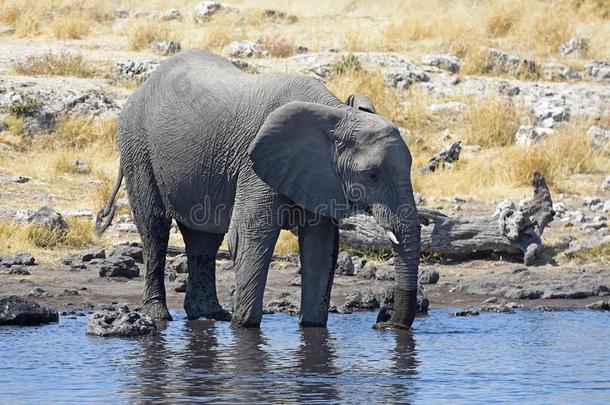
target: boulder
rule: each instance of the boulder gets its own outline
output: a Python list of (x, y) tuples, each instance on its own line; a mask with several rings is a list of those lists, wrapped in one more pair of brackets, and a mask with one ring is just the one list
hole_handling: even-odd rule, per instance
[(591, 126), (587, 132), (587, 136), (589, 141), (589, 145), (594, 149), (603, 149), (608, 150), (610, 142), (610, 127), (600, 126)]
[(581, 74), (575, 71), (575, 70), (568, 66), (553, 62), (548, 62), (543, 65), (543, 78), (548, 81), (552, 81), (581, 80), (582, 78)]
[(350, 294), (345, 298), (344, 308), (350, 311), (357, 310), (369, 310), (377, 308), (381, 305), (378, 300), (373, 293), (371, 289), (367, 288), (362, 291), (357, 291)]
[(153, 61), (139, 61), (128, 60), (124, 61), (120, 61), (115, 63), (114, 68), (116, 74), (118, 78), (123, 79), (135, 79), (143, 81), (151, 75), (159, 66), (159, 62)]
[(473, 309), (464, 309), (466, 310), (461, 310), (454, 312), (450, 313), (450, 316), (455, 317), (471, 317), (478, 316), (479, 312)]
[(263, 313), (266, 314), (272, 314), (280, 312), (285, 312), (291, 315), (296, 315), (299, 311), (299, 307), (294, 298), (290, 296), (290, 294), (285, 293), (270, 301), (264, 306)]
[(143, 251), (141, 247), (137, 244), (118, 244), (114, 246), (110, 256), (125, 256), (131, 258), (138, 263), (143, 263)]
[(223, 4), (217, 2), (207, 1), (201, 1), (196, 7), (194, 11), (193, 16), (195, 22), (201, 22), (206, 21), (210, 17), (225, 7)]
[(588, 49), (589, 42), (586, 38), (573, 37), (566, 42), (562, 44), (558, 47), (558, 53), (563, 56), (567, 56), (569, 55), (579, 57), (584, 57)]
[(170, 56), (175, 54), (181, 51), (181, 46), (179, 42), (168, 40), (158, 40), (150, 43), (148, 46), (149, 49), (154, 52), (164, 56)]
[(606, 61), (593, 61), (586, 64), (585, 69), (587, 76), (590, 80), (599, 81), (610, 81), (610, 62)]
[(36, 260), (31, 253), (27, 252), (22, 252), (15, 255), (0, 255), (0, 265), (5, 267), (20, 266), (30, 266), (35, 264)]
[(535, 121), (539, 126), (547, 128), (553, 128), (556, 124), (566, 122), (570, 120), (571, 116), (569, 107), (565, 103), (565, 99), (544, 99), (533, 107), (533, 112), (535, 119)]
[(31, 217), (28, 222), (36, 226), (40, 226), (55, 230), (64, 231), (68, 229), (68, 225), (60, 214), (48, 206), (43, 206), (36, 212)]
[(339, 275), (352, 276), (354, 275), (354, 264), (350, 255), (346, 252), (340, 252), (338, 255), (336, 267), (335, 274)]
[(483, 311), (487, 312), (504, 313), (510, 313), (514, 312), (512, 308), (510, 306), (503, 304), (489, 304), (487, 305), (481, 306), (480, 310)]
[(485, 68), (486, 71), (498, 73), (506, 73), (518, 76), (525, 74), (535, 74), (537, 69), (535, 62), (521, 57), (515, 54), (511, 54), (494, 48), (489, 48), (487, 51), (487, 64)]
[(428, 65), (437, 67), (455, 73), (459, 72), (462, 65), (462, 61), (458, 58), (453, 55), (449, 54), (431, 54), (425, 55), (422, 59), (422, 63)]
[(377, 267), (376, 266), (372, 264), (367, 262), (363, 267), (358, 270), (357, 276), (364, 279), (374, 279), (377, 271)]
[(105, 337), (115, 336), (120, 337), (132, 337), (157, 333), (157, 327), (155, 321), (150, 317), (142, 313), (137, 309), (131, 309), (125, 306), (119, 307), (111, 307), (97, 311), (92, 315), (86, 329), (87, 334)]
[(388, 265), (382, 265), (378, 267), (377, 268), (375, 272), (375, 279), (382, 281), (391, 281), (395, 280), (396, 276), (396, 272), (394, 268), (394, 266)]
[(139, 276), (139, 268), (131, 257), (124, 256), (118, 255), (120, 256), (112, 256), (104, 261), (99, 270), (99, 277), (122, 277), (131, 278)]
[(255, 57), (262, 56), (263, 52), (260, 46), (256, 43), (251, 41), (245, 40), (241, 40), (237, 41), (234, 41), (230, 43), (224, 48), (224, 52), (228, 55), (234, 57)]
[(37, 303), (14, 296), (10, 296), (5, 298), (0, 298), (0, 325), (19, 325), (23, 326), (38, 325), (52, 322), (56, 322), (60, 319), (58, 312), (47, 308)]
[(606, 301), (601, 300), (592, 303), (588, 305), (587, 306), (588, 309), (598, 311), (610, 311), (610, 300), (606, 300)]
[(524, 125), (519, 128), (515, 135), (515, 144), (522, 146), (532, 146), (538, 143), (543, 139), (550, 135), (554, 134), (554, 130), (550, 128), (534, 127), (535, 126)]

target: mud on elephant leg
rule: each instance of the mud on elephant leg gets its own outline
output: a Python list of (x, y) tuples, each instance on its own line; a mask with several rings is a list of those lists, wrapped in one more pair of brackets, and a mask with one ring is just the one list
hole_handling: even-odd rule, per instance
[(299, 239), (302, 287), (299, 324), (303, 326), (326, 326), (332, 285), (338, 253), (339, 237), (338, 227), (331, 219), (321, 217), (316, 219), (312, 224), (299, 227)]
[(195, 231), (179, 225), (186, 247), (188, 274), (184, 307), (188, 319), (207, 318), (222, 321), (231, 321), (231, 314), (222, 308), (218, 301), (216, 286), (216, 255), (224, 236), (223, 234)]

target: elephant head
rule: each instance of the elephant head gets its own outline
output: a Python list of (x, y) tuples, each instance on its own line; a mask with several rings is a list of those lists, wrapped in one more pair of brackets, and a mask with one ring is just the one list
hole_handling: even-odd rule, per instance
[(306, 102), (295, 101), (281, 106), (269, 115), (249, 148), (249, 155), (255, 172), (262, 180), (306, 210), (338, 220), (348, 215), (352, 207), (368, 211), (386, 231), (394, 247), (396, 272), (395, 305), (391, 319), (381, 326), (401, 328), (411, 328), (416, 309), (417, 283), (420, 246), (420, 231), (410, 177), (411, 155), (397, 128), (389, 121), (378, 115), (352, 108), (341, 108)]

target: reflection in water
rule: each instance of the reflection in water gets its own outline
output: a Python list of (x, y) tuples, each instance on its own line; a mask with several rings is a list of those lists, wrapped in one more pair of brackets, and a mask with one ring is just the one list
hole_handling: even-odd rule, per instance
[(30, 328), (0, 327), (0, 352), (0, 403), (46, 403), (51, 398), (56, 403), (152, 403), (254, 403), (362, 403), (455, 402), (470, 403), (478, 401), (520, 403), (536, 398), (540, 403), (608, 403), (610, 388), (610, 371), (607, 366), (608, 341), (610, 337), (607, 314), (590, 311), (558, 312), (519, 311), (511, 315), (483, 313), (477, 318), (448, 317), (449, 310), (431, 310), (429, 317), (418, 319), (414, 332), (378, 332), (370, 327), (371, 313), (330, 316), (328, 329), (299, 328), (295, 318), (282, 314), (265, 317), (260, 329), (235, 329), (224, 323), (205, 321), (185, 321), (183, 313), (173, 313), (175, 321), (162, 328), (159, 335), (132, 339), (104, 339), (85, 335), (86, 318), (71, 319), (61, 318), (58, 324)]
[(335, 356), (335, 350), (328, 331), (326, 328), (302, 328), (300, 332), (301, 344), (296, 354), (298, 365), (297, 375), (308, 378), (299, 378), (297, 397), (300, 401), (309, 401), (314, 400), (334, 401), (338, 400), (339, 393), (336, 386), (329, 382), (329, 378), (338, 373), (333, 364)]

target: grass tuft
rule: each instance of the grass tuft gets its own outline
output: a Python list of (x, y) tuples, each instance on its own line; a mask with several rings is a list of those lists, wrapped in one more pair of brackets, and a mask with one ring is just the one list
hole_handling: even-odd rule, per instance
[(281, 254), (279, 255), (297, 253), (299, 252), (298, 238), (289, 231), (285, 230), (282, 230), (278, 238), (274, 251), (275, 254)]
[(34, 248), (52, 249), (61, 248), (85, 248), (99, 243), (99, 239), (95, 236), (93, 223), (91, 221), (74, 218), (67, 218), (68, 230), (63, 230), (53, 229), (45, 227), (32, 225), (33, 224), (22, 226), (9, 221), (4, 221), (0, 222), (0, 238), (3, 242), (0, 245), (1, 250), (10, 252), (23, 251), (28, 251)]
[(91, 27), (90, 23), (84, 15), (76, 13), (78, 14), (72, 14), (54, 19), (51, 25), (51, 29), (56, 39), (80, 39), (89, 34)]
[(29, 56), (24, 60), (16, 63), (14, 69), (17, 74), (32, 76), (46, 75), (59, 76), (93, 77), (100, 73), (92, 68), (90, 63), (80, 54), (63, 51), (59, 53), (48, 52), (39, 56)]

